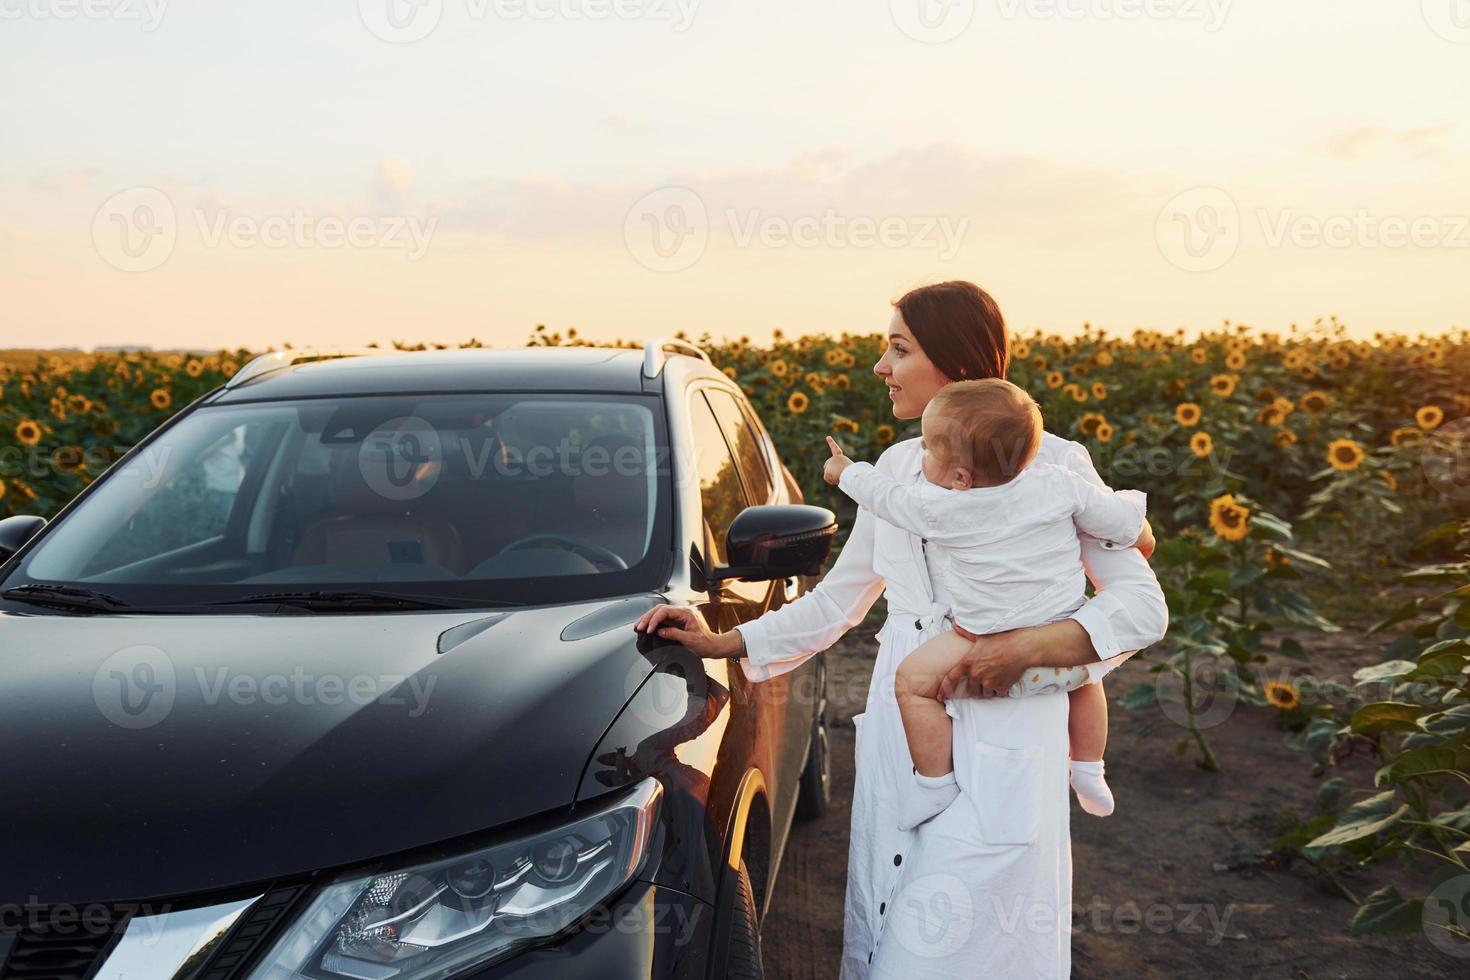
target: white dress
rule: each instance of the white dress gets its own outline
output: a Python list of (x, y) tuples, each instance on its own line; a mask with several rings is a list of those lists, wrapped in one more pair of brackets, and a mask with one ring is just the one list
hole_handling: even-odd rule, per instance
[[(792, 669), (860, 622), (885, 588), (890, 612), (882, 629), (865, 711), (855, 716), (856, 766), (845, 910), (842, 980), (1069, 976), (1070, 967), (1070, 812), (1067, 791), (1067, 696), (1059, 692), (1020, 698), (954, 700), (956, 772), (962, 795), (946, 811), (914, 831), (897, 830), (897, 792), (911, 780), (912, 765), (892, 689), (897, 666), (920, 643), (947, 628), (948, 597), (933, 592), (919, 537), (861, 510), (846, 545), (821, 584), (800, 599), (740, 627), (749, 656), (739, 662), (749, 679), (760, 681)], [(1165, 634), (1168, 616), (1161, 589), (1139, 552), (1083, 538), (1081, 558), (1099, 592), (1073, 614), (1103, 658), (1087, 669), (1095, 680)], [(1037, 459), (1067, 466), (1102, 486), (1084, 447), (1046, 433)], [(891, 446), (876, 463), (880, 470), (901, 481), (921, 478), (919, 439)]]

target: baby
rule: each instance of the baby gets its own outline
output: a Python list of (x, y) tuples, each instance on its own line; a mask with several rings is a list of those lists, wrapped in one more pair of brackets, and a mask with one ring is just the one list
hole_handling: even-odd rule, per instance
[[(1044, 432), (1039, 407), (1026, 391), (1000, 378), (949, 383), (933, 397), (922, 416), (923, 481), (905, 485), (845, 456), (832, 438), (824, 478), (882, 519), (921, 536), (940, 551), (945, 583), (952, 598), (952, 630), (926, 641), (906, 657), (898, 669), (895, 690), (914, 767), (917, 791), (905, 794), (899, 828), (908, 830), (944, 810), (959, 793), (953, 771), (951, 722), (944, 703), (939, 700), (941, 680), (965, 657), (978, 635), (1068, 619), (1085, 603), (1085, 573), (1080, 557), (1079, 531), (1102, 540), (1151, 550), (1154, 536), (1145, 518), (1146, 495), (1136, 490), (1110, 491), (1059, 465), (1034, 461)], [(1085, 667), (1032, 669), (1008, 691), (1011, 696), (1069, 690), (1070, 781), (1084, 810), (1100, 817), (1112, 813), (1113, 798), (1104, 778), (1102, 758), (1107, 728), (1107, 705), (1100, 683), (1088, 684)]]

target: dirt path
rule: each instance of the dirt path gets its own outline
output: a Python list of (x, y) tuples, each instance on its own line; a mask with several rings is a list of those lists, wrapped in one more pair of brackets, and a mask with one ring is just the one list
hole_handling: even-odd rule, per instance
[[(1175, 753), (1183, 731), (1157, 707), (1126, 712), (1117, 705), (1122, 694), (1153, 677), (1142, 664), (1130, 663), (1109, 677), (1112, 726), (1107, 761), (1118, 808), (1109, 819), (1092, 818), (1073, 803), (1073, 976), (1079, 980), (1122, 977), (1319, 980), (1470, 976), (1470, 948), (1459, 958), (1436, 950), (1424, 936), (1392, 941), (1359, 939), (1346, 932), (1353, 908), (1347, 899), (1301, 862), (1280, 868), (1243, 864), (1231, 856), (1266, 846), (1279, 832), (1283, 813), (1309, 814), (1317, 788), (1308, 757), (1285, 746), (1273, 710), (1239, 704), (1208, 735), (1225, 772), (1207, 773)], [(825, 980), (838, 977), (852, 779), (853, 733), (850, 718), (863, 707), (875, 643), (871, 630), (855, 630), (829, 653), (835, 804), (823, 820), (795, 825), (763, 936), (767, 975), (780, 980)], [(1381, 659), (1381, 644), (1345, 634), (1301, 636), (1316, 674), (1348, 680), (1355, 668)], [(1345, 882), (1359, 898), (1395, 878), (1376, 872)], [(1364, 788), (1371, 786), (1371, 767), (1364, 763), (1333, 772)], [(1305, 663), (1267, 664), (1270, 676), (1307, 670)]]

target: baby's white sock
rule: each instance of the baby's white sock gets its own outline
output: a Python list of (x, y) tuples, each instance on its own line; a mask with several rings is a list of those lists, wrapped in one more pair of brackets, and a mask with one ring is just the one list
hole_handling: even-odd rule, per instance
[(959, 796), (959, 788), (953, 771), (937, 776), (925, 776), (913, 770), (914, 785), (904, 794), (900, 804), (899, 829), (905, 831), (913, 829), (946, 809)]
[(1070, 764), (1070, 782), (1083, 809), (1090, 814), (1101, 817), (1111, 814), (1114, 808), (1114, 798), (1104, 778), (1104, 760), (1090, 761), (1072, 760)]

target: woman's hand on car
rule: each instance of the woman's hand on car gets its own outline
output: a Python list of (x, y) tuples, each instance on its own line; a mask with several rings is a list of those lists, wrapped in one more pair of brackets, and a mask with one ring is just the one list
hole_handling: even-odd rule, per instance
[(739, 631), (732, 630), (726, 633), (713, 633), (698, 610), (690, 607), (661, 604), (647, 611), (634, 625), (635, 630), (678, 643), (702, 658), (717, 659), (739, 658), (745, 654)]

